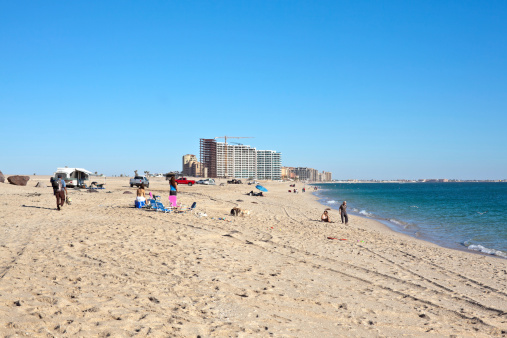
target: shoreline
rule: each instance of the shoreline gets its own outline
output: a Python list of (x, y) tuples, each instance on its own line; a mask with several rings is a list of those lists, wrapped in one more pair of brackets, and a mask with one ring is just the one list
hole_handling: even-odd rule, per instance
[[(92, 336), (103, 335), (221, 336), (264, 335), (297, 337), (328, 336), (382, 336), (399, 337), (409, 335), (505, 336), (507, 325), (501, 314), (507, 312), (507, 274), (504, 261), (490, 257), (449, 249), (397, 232), (374, 220), (351, 215), (349, 225), (319, 222), (324, 207), (313, 194), (289, 194), (285, 183), (261, 182), (269, 191), (264, 198), (245, 195), (253, 188), (245, 185), (205, 186), (180, 186), (178, 201), (188, 206), (196, 202), (196, 213), (166, 213), (135, 209), (133, 203), (136, 189), (128, 187), (128, 178), (106, 178), (106, 189), (94, 193), (71, 189), (72, 205), (65, 205), (61, 212), (56, 211), (52, 188), (33, 188), (37, 181), (45, 181), (46, 177), (39, 177), (24, 187), (0, 184), (0, 290), (0, 333), (5, 335), (24, 334), (40, 334)], [(168, 201), (169, 188), (166, 179), (152, 179), (148, 190), (161, 196), (165, 205)], [(228, 216), (234, 206), (250, 210), (250, 215), (243, 217)], [(332, 220), (337, 221), (337, 213), (331, 211)]]
[[(479, 250), (469, 249), (468, 246), (463, 242), (449, 240), (453, 238), (451, 237), (445, 239), (434, 237), (427, 233), (427, 229), (418, 235), (418, 232), (422, 230), (416, 223), (412, 225), (418, 228), (412, 231), (404, 229), (403, 224), (394, 222), (391, 220), (395, 220), (398, 222), (402, 222), (393, 217), (382, 218), (374, 216), (370, 217), (359, 212), (350, 210), (349, 215), (353, 215), (359, 217), (375, 221), (381, 224), (391, 231), (408, 236), (412, 238), (420, 240), (434, 244), (444, 248), (461, 251), (474, 254), (490, 256), (496, 258), (507, 259), (507, 252), (488, 247), (478, 244), (470, 245), (476, 247), (481, 247), (477, 249)], [(338, 209), (331, 204), (326, 203), (326, 197), (318, 196), (318, 190), (311, 193), (313, 193), (322, 205), (338, 211)], [(393, 182), (385, 182), (389, 184)]]

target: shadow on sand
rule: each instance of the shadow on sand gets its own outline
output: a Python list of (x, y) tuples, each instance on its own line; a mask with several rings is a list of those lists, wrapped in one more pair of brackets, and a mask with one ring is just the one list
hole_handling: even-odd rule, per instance
[(35, 208), (39, 209), (52, 210), (57, 210), (56, 207), (54, 208), (40, 207), (36, 206), (22, 205), (22, 207)]

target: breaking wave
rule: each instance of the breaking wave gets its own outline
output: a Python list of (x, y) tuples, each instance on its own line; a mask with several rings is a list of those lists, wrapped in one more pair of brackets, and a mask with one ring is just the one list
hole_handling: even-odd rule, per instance
[(360, 214), (367, 217), (373, 217), (373, 214), (370, 213), (365, 210), (361, 210), (360, 212), (359, 210), (359, 214)]
[(503, 252), (503, 251), (487, 248), (481, 245), (477, 245), (471, 244), (473, 245), (468, 245), (468, 249), (474, 251), (476, 251), (491, 255), (499, 256), (500, 257), (507, 258), (507, 253)]

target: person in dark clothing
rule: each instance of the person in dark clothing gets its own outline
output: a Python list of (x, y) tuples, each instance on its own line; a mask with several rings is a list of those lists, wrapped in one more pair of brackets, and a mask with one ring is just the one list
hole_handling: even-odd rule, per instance
[(61, 210), (61, 207), (64, 205), (66, 196), (68, 194), (65, 182), (59, 174), (57, 179), (51, 178), (51, 181), (55, 197), (56, 197), (57, 209), (57, 210)]
[(342, 223), (348, 224), (348, 217), (346, 209), (347, 209), (347, 204), (345, 200), (341, 206), (340, 205), (339, 212), (341, 216), (341, 219)]

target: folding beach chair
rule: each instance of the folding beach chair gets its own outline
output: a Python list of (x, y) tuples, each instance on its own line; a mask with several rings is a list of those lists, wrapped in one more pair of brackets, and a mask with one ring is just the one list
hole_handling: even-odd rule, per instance
[(148, 203), (146, 205), (146, 209), (149, 210), (155, 210), (156, 208), (156, 203), (155, 199), (148, 199), (147, 201)]
[(193, 203), (189, 209), (185, 211), (189, 212), (187, 211), (193, 211), (194, 210), (196, 206), (196, 202), (193, 202)]
[(161, 211), (165, 213), (171, 212), (171, 209), (169, 208), (165, 208), (163, 204), (160, 202), (156, 201), (155, 203), (156, 205), (156, 209), (157, 211)]
[(190, 208), (187, 208), (186, 210), (182, 210), (179, 212), (185, 213), (194, 211), (194, 210), (196, 206), (196, 202), (193, 202), (193, 203)]

